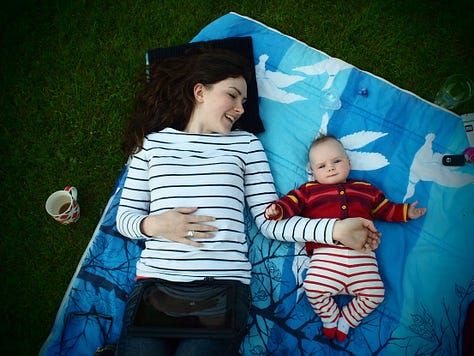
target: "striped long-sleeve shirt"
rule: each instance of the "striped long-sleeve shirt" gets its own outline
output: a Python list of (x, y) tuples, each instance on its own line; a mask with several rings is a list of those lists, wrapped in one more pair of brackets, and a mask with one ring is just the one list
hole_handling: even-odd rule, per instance
[[(137, 264), (137, 278), (159, 278), (175, 281), (189, 281), (212, 277), (224, 279), (235, 279), (247, 284), (250, 282), (251, 267), (247, 257), (247, 246), (244, 225), (244, 207), (246, 203), (257, 226), (266, 237), (282, 240), (303, 242), (310, 241), (333, 244), (332, 232), (335, 219), (310, 219), (298, 217), (283, 221), (269, 221), (264, 218), (264, 211), (267, 205), (277, 198), (267, 159), (260, 141), (252, 134), (241, 131), (234, 131), (227, 135), (213, 134), (192, 134), (168, 128), (159, 132), (148, 135), (144, 141), (143, 149), (132, 157), (123, 190), (117, 216), (117, 227), (120, 233), (130, 238), (145, 239), (145, 247)], [(199, 239), (203, 246), (199, 248), (178, 243), (159, 236), (148, 237), (143, 234), (140, 228), (141, 221), (150, 214), (159, 214), (177, 207), (187, 207), (198, 206), (196, 214), (213, 216), (217, 220), (211, 223), (219, 229), (213, 239)]]
[[(281, 213), (277, 216), (272, 219), (285, 219), (295, 215), (299, 215), (311, 218), (329, 217), (336, 218), (361, 217), (372, 220), (373, 218), (391, 222), (405, 222), (409, 220), (408, 213), (409, 204), (397, 204), (388, 200), (382, 191), (366, 181), (348, 179), (346, 183), (334, 184), (322, 184), (315, 182), (310, 182), (302, 184), (298, 189), (293, 190), (275, 202)], [(306, 248), (309, 253), (320, 245), (311, 242), (306, 244)]]

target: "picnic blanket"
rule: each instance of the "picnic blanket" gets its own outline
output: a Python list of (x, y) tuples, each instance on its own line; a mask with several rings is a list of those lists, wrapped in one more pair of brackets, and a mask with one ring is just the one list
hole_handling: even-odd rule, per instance
[[(253, 304), (248, 322), (249, 331), (241, 347), (243, 355), (400, 355), (461, 355), (462, 330), (467, 308), (474, 298), (474, 237), (471, 229), (474, 219), (474, 164), (449, 168), (441, 163), (442, 155), (461, 153), (469, 145), (460, 117), (340, 59), (335, 58), (250, 18), (231, 12), (206, 26), (192, 41), (197, 41), (244, 36), (252, 36), (259, 97), (259, 110), (266, 131), (258, 135), (267, 153), (278, 193), (284, 194), (308, 180), (307, 151), (310, 142), (320, 132), (328, 132), (340, 138), (349, 152), (353, 168), (351, 177), (368, 180), (384, 191), (389, 199), (399, 202), (419, 201), (419, 206), (429, 209), (423, 218), (405, 223), (374, 222), (383, 235), (377, 254), (380, 271), (386, 290), (385, 301), (340, 343), (322, 336), (321, 322), (310, 306), (302, 286), (308, 262), (303, 245), (267, 239), (260, 234), (251, 219), (247, 219), (250, 262), (253, 266), (251, 289)], [(140, 241), (132, 241), (120, 235), (115, 228), (115, 217), (126, 172), (126, 165), (111, 195), (110, 200), (66, 292), (50, 334), (41, 351), (42, 355), (91, 355), (98, 347), (116, 343), (120, 333), (125, 302), (134, 282), (135, 265), (142, 247)], [(339, 296), (338, 303), (345, 304), (348, 296)]]

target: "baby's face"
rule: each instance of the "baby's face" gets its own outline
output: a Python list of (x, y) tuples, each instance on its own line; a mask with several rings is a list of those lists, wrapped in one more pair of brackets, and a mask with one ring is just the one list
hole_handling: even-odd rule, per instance
[(328, 140), (318, 144), (310, 149), (309, 156), (313, 178), (316, 181), (322, 184), (334, 184), (345, 183), (349, 174), (351, 168), (350, 161), (342, 145), (337, 140)]

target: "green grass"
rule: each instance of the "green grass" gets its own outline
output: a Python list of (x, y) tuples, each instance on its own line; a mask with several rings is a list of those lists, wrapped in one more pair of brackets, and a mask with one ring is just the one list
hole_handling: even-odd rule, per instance
[[(325, 52), (381, 77), (428, 100), (432, 100), (445, 77), (455, 73), (464, 73), (474, 79), (474, 7), (472, 1), (392, 1), (388, 0), (366, 1), (260, 1), (252, 0), (230, 1), (108, 1), (24, 1), (1, 5), (0, 20), (2, 39), (0, 48), (1, 78), (1, 124), (2, 164), (0, 170), (0, 212), (3, 234), (0, 240), (1, 296), (2, 320), (0, 331), (2, 338), (0, 354), (36, 355), (48, 334), (68, 284), (97, 224), (126, 158), (120, 150), (121, 131), (128, 112), (133, 89), (131, 82), (143, 68), (145, 51), (152, 48), (187, 43), (208, 23), (231, 11), (251, 17)], [(77, 225), (65, 227), (56, 223), (44, 212), (44, 202), (50, 193), (72, 183), (78, 188), (82, 216)], [(474, 101), (458, 109), (460, 113), (474, 111)]]

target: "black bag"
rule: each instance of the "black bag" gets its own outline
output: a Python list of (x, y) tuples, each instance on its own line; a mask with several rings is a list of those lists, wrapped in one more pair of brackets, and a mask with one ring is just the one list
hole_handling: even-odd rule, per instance
[(187, 338), (191, 337), (206, 338), (235, 338), (237, 331), (235, 312), (235, 284), (239, 282), (218, 280), (189, 282), (172, 282), (156, 279), (145, 282), (140, 294), (139, 299), (133, 315), (133, 321), (128, 330), (129, 335), (144, 337), (175, 338)]

